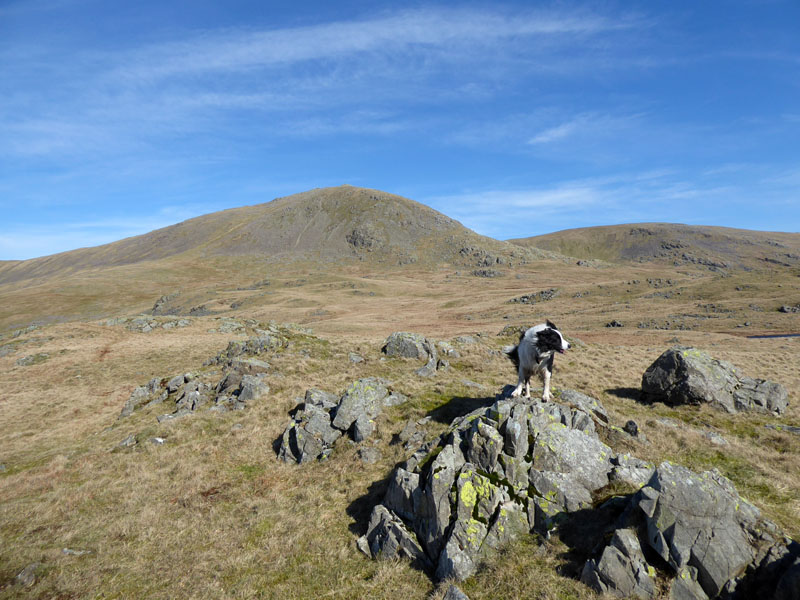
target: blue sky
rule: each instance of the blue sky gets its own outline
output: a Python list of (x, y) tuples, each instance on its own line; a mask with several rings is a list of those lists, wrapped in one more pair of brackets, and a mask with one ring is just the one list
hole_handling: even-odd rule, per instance
[(22, 259), (113, 241), (217, 210), (260, 202), (313, 188), (348, 183), (400, 194), (432, 206), (480, 233), (503, 239), (535, 235), (573, 227), (648, 221), (676, 222), (800, 232), (800, 2), (793, 0), (541, 2), (218, 1), (0, 0), (0, 259)]

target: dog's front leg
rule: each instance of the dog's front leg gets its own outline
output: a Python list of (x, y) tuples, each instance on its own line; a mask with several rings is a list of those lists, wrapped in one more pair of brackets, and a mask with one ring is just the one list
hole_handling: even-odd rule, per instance
[(542, 373), (543, 386), (543, 390), (542, 401), (546, 402), (552, 400), (552, 395), (550, 391), (550, 384), (551, 374), (549, 369), (545, 368)]

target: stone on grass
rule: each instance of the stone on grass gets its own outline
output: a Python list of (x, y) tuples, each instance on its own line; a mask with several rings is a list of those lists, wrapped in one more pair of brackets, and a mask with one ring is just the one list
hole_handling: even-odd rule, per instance
[(382, 457), (381, 452), (376, 448), (363, 447), (359, 449), (358, 454), (359, 458), (366, 464), (373, 464), (378, 462)]
[(390, 357), (408, 358), (427, 361), (425, 365), (415, 371), (417, 375), (424, 377), (434, 376), (439, 366), (439, 358), (436, 343), (419, 334), (406, 332), (394, 332), (386, 340), (382, 348), (383, 353)]
[(461, 591), (456, 585), (450, 584), (445, 594), (442, 598), (442, 600), (470, 600), (468, 596)]
[(666, 351), (644, 372), (642, 379), (642, 395), (645, 400), (662, 402), (673, 405), (707, 403), (731, 413), (742, 411), (753, 411), (778, 415), (786, 411), (788, 391), (778, 383), (741, 376), (733, 365), (725, 361), (713, 358), (707, 353), (694, 348), (677, 347)]
[[(354, 442), (361, 442), (369, 438), (375, 431), (377, 418), (390, 395), (387, 381), (375, 378), (364, 378), (352, 383), (339, 399), (332, 394), (316, 389), (307, 390), (304, 403), (295, 408), (293, 419), (287, 426), (279, 442), (278, 458), (285, 461), (303, 463), (316, 459), (323, 459), (330, 455), (333, 445), (343, 434), (348, 434)], [(380, 456), (365, 449), (361, 454), (361, 458), (367, 462), (379, 461)]]
[(32, 587), (36, 582), (44, 567), (43, 563), (37, 562), (33, 562), (27, 566), (15, 576), (14, 582), (18, 585), (25, 587)]

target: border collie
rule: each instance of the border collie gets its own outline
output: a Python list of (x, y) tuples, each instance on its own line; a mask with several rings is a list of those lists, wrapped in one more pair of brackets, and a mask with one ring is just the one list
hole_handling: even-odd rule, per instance
[(517, 368), (518, 372), (518, 384), (512, 393), (512, 397), (519, 397), (525, 385), (525, 398), (530, 398), (530, 378), (535, 373), (541, 377), (543, 385), (542, 401), (553, 400), (550, 391), (550, 381), (552, 374), (555, 352), (563, 353), (571, 347), (554, 324), (548, 320), (545, 324), (540, 324), (530, 328), (521, 334), (518, 345), (505, 347), (504, 352)]

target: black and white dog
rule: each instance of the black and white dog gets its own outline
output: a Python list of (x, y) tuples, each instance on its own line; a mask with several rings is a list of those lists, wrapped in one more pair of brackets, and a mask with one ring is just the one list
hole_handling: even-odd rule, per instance
[(543, 382), (543, 388), (542, 400), (547, 401), (553, 399), (550, 391), (550, 381), (552, 374), (555, 352), (563, 353), (571, 347), (554, 324), (549, 321), (530, 328), (520, 335), (520, 339), (517, 345), (504, 348), (505, 353), (518, 369), (518, 385), (512, 393), (512, 397), (517, 397), (521, 395), (523, 384), (525, 388), (525, 398), (530, 398), (530, 378), (535, 373), (539, 375)]

